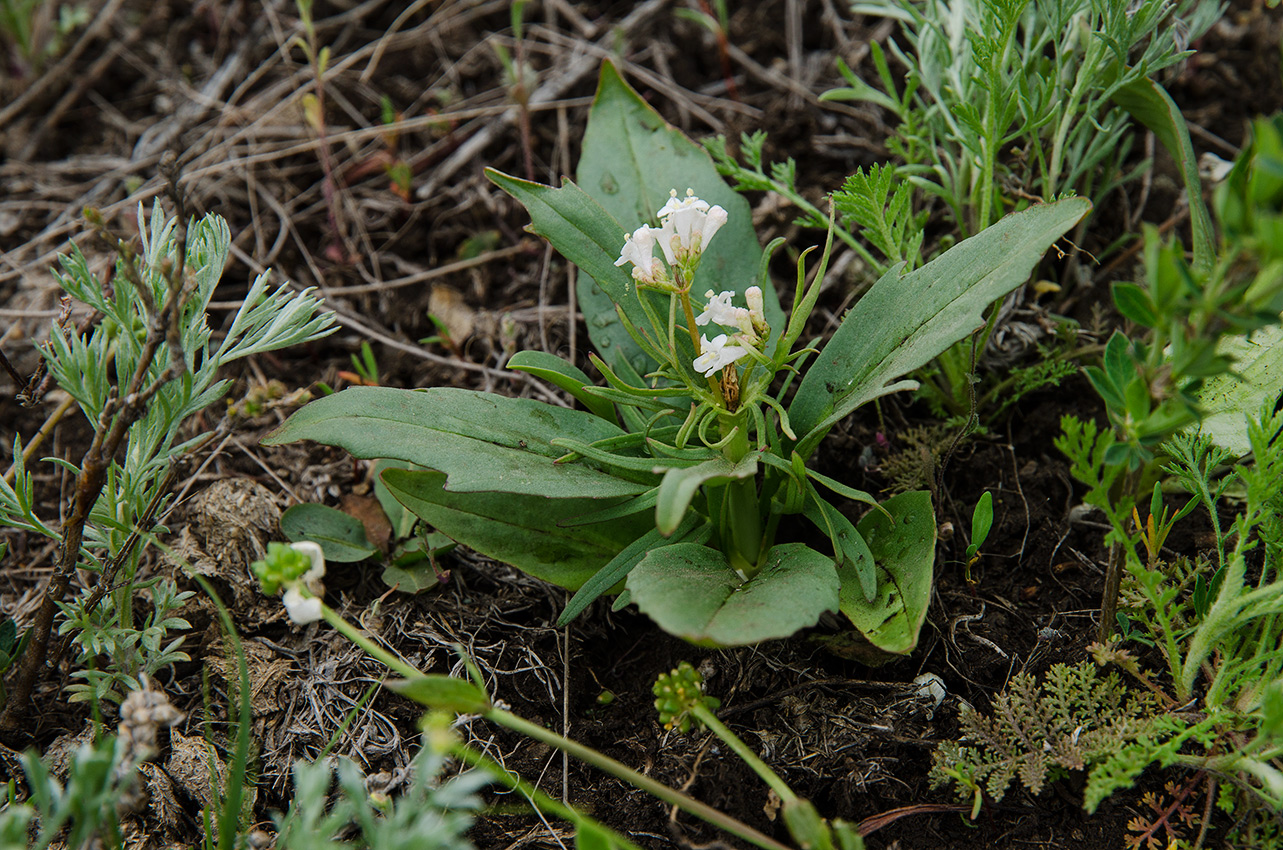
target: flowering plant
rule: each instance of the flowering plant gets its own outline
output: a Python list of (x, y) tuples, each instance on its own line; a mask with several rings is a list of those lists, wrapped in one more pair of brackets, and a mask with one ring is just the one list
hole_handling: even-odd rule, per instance
[[(983, 325), (982, 310), (1026, 280), (1048, 247), (1088, 212), (1088, 202), (1073, 198), (1015, 213), (909, 274), (896, 265), (869, 289), (821, 350), (800, 340), (824, 279), (827, 245), (808, 285), (805, 251), (797, 263), (797, 289), (787, 316), (781, 308), (766, 263), (783, 239), (760, 250), (746, 202), (723, 183), (706, 154), (660, 117), (606, 64), (589, 122), (577, 181), (553, 188), (490, 171), (490, 179), (526, 206), (536, 231), (581, 269), (578, 296), (596, 352), (589, 358), (607, 384), (599, 387), (579, 368), (547, 352), (519, 352), (508, 364), (564, 388), (585, 410), (457, 389), (353, 388), (305, 406), (268, 440), (277, 443), (307, 438), (343, 447), (361, 458), (394, 458), (422, 468), (385, 470), (381, 480), (403, 505), (447, 536), (532, 574), (577, 591), (562, 617), (564, 623), (605, 592), (619, 592), (669, 632), (704, 645), (739, 645), (784, 636), (816, 623), (824, 611), (843, 613), (860, 647), (901, 654), (915, 647), (931, 587), (936, 525), (928, 492), (911, 492), (882, 502), (806, 465), (831, 427), (865, 402), (917, 384), (900, 379)], [(798, 542), (775, 542), (792, 518), (803, 519), (829, 540), (829, 552)], [(875, 506), (856, 524), (838, 507), (842, 499)]]
[(272, 542), (268, 544), (267, 558), (252, 563), (251, 568), (266, 593), (273, 595), (284, 589), (282, 601), (291, 620), (298, 624), (308, 624), (322, 619), (321, 598), (324, 594), (325, 558), (320, 545), (311, 541), (301, 541), (290, 544)]

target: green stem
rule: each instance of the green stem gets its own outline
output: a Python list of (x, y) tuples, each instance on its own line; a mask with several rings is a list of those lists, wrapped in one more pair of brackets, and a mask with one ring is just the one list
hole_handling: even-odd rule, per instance
[(526, 797), (537, 811), (545, 811), (580, 828), (586, 824), (607, 834), (615, 846), (628, 850), (642, 850), (638, 846), (616, 831), (554, 798), (472, 749), (459, 742), (450, 747), (450, 753), (464, 763), (488, 773), (502, 784)]
[[(790, 850), (786, 846), (731, 817), (705, 804), (639, 773), (606, 755), (501, 709), (493, 708), (483, 714), (486, 719), (538, 741), (545, 743), (604, 771), (665, 802), (675, 806), (765, 850)], [(322, 604), (322, 613), (325, 620), (368, 654), (405, 678), (412, 679), (422, 675), (418, 670), (376, 643), (341, 617), (329, 605)]]
[(1044, 197), (1049, 200), (1057, 194), (1057, 189), (1067, 136), (1082, 97), (1084, 85), (1089, 81), (1095, 81), (1098, 75), (1096, 69), (1100, 48), (1094, 39), (1089, 44), (1072, 89), (1057, 127), (1048, 166), (1046, 182), (1043, 188)]
[(522, 718), (499, 709), (492, 709), (483, 715), (487, 719), (540, 742), (545, 743), (610, 774), (659, 799), (765, 850), (790, 850), (786, 846), (749, 826), (703, 803), (652, 779), (601, 753)]
[(352, 625), (326, 604), (322, 602), (322, 613), (324, 620), (332, 626), (369, 655), (406, 679), (414, 679), (423, 675), (419, 670), (375, 642), (361, 630)]
[(697, 702), (691, 710), (691, 714), (715, 734), (773, 790), (784, 804), (796, 803), (799, 798), (784, 781), (737, 736), (717, 718), (703, 702)]
[[(749, 577), (757, 570), (763, 544), (763, 534), (756, 477), (732, 480), (726, 486), (728, 515), (730, 527), (731, 565)], [(742, 414), (738, 417), (720, 417), (719, 422), (724, 437), (733, 435), (723, 452), (724, 457), (733, 464), (738, 464), (751, 450), (745, 418)]]

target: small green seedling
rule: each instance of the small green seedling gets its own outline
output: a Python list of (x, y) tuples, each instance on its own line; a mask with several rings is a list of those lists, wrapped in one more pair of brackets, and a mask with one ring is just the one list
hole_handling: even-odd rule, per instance
[(970, 543), (967, 548), (966, 554), (965, 578), (969, 586), (974, 586), (976, 582), (971, 573), (972, 568), (981, 558), (980, 550), (986, 541), (992, 526), (993, 517), (992, 496), (991, 491), (985, 491), (978, 501), (973, 513)]

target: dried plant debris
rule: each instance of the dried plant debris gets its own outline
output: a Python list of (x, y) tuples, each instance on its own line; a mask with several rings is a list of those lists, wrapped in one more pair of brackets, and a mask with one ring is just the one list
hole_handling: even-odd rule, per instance
[(1033, 794), (1039, 794), (1047, 783), (1068, 771), (1088, 769), (1101, 764), (1120, 748), (1152, 730), (1159, 707), (1155, 696), (1127, 691), (1117, 674), (1101, 676), (1089, 661), (1072, 666), (1057, 664), (1050, 669), (1040, 685), (1031, 674), (1016, 674), (988, 716), (965, 706), (960, 718), (965, 744), (951, 741), (941, 744), (934, 753), (931, 779), (934, 787), (954, 783), (961, 798), (972, 799), (982, 788), (993, 801), (1001, 801), (1013, 779), (1018, 778)]
[(1167, 782), (1164, 787), (1164, 793), (1145, 792), (1140, 800), (1145, 810), (1128, 821), (1127, 830), (1132, 834), (1126, 837), (1125, 845), (1128, 850), (1165, 850), (1170, 847), (1189, 846), (1184, 840), (1201, 826), (1202, 818), (1191, 799), (1194, 784), (1179, 786), (1174, 782)]

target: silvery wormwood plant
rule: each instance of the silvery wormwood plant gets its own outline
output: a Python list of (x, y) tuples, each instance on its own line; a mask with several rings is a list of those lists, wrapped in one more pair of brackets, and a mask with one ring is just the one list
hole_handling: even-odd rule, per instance
[[(269, 288), (266, 273), (254, 280), (241, 306), (217, 342), (206, 311), (226, 264), (232, 236), (224, 219), (212, 213), (181, 228), (156, 202), (149, 216), (140, 204), (138, 218), (141, 252), (124, 242), (109, 240), (118, 253), (113, 275), (101, 281), (78, 248), (61, 257), (57, 280), (66, 294), (101, 316), (83, 335), (55, 327), (42, 351), (50, 374), (96, 431), (92, 445), (79, 465), (53, 458), (77, 478), (74, 505), (61, 525), (39, 515), (32, 474), (25, 463), (21, 435), (15, 435), (13, 485), (0, 479), (0, 524), (57, 541), (61, 552), (37, 619), (15, 695), (24, 702), (44, 661), (43, 653), (57, 613), (59, 633), (70, 634), (84, 661), (104, 654), (110, 668), (75, 672), (85, 683), (72, 686), (73, 699), (120, 699), (141, 673), (150, 674), (186, 656), (179, 649), (181, 638), (165, 642), (166, 631), (188, 625), (174, 614), (186, 597), (166, 578), (138, 579), (138, 571), (146, 546), (140, 539), (155, 529), (169, 499), (170, 472), (177, 461), (211, 440), (212, 431), (183, 432), (192, 416), (226, 395), (231, 381), (218, 375), (225, 365), (244, 357), (317, 339), (332, 331), (332, 315), (319, 311), (319, 299), (289, 287)], [(134, 609), (136, 592), (150, 588), (153, 610), (140, 622)], [(77, 567), (92, 578), (86, 586), (74, 588)], [(14, 720), (22, 705), (6, 706), (6, 721)], [(101, 219), (95, 219), (100, 235), (109, 236)]]
[[(901, 378), (983, 324), (982, 310), (1027, 279), (1047, 248), (1086, 214), (1091, 205), (1081, 198), (1040, 205), (1010, 216), (914, 272), (893, 266), (859, 301), (821, 351), (801, 339), (822, 283), (827, 247), (809, 285), (799, 258), (796, 293), (787, 316), (781, 309), (766, 264), (781, 239), (762, 251), (752, 229), (747, 202), (723, 184), (707, 154), (664, 121), (606, 64), (590, 116), (577, 180), (557, 189), (490, 171), (491, 180), (526, 206), (534, 229), (580, 269), (579, 302), (597, 353), (590, 358), (607, 383), (597, 387), (582, 370), (546, 352), (522, 352), (509, 365), (546, 379), (581, 402), (583, 410), (459, 389), (353, 388), (312, 403), (294, 415), (268, 442), (308, 439), (343, 447), (360, 458), (392, 458), (411, 468), (386, 469), (381, 481), (411, 512), (467, 546), (577, 592), (561, 618), (565, 623), (602, 593), (619, 591), (667, 631), (704, 645), (742, 645), (791, 634), (840, 609), (853, 626), (851, 645), (896, 654), (914, 649), (931, 587), (936, 528), (929, 493), (906, 493), (882, 503), (808, 466), (821, 440), (836, 423), (869, 400), (917, 385)], [(799, 541), (792, 519), (801, 518), (830, 541), (823, 553)], [(876, 506), (854, 525), (835, 503), (844, 499)]]

